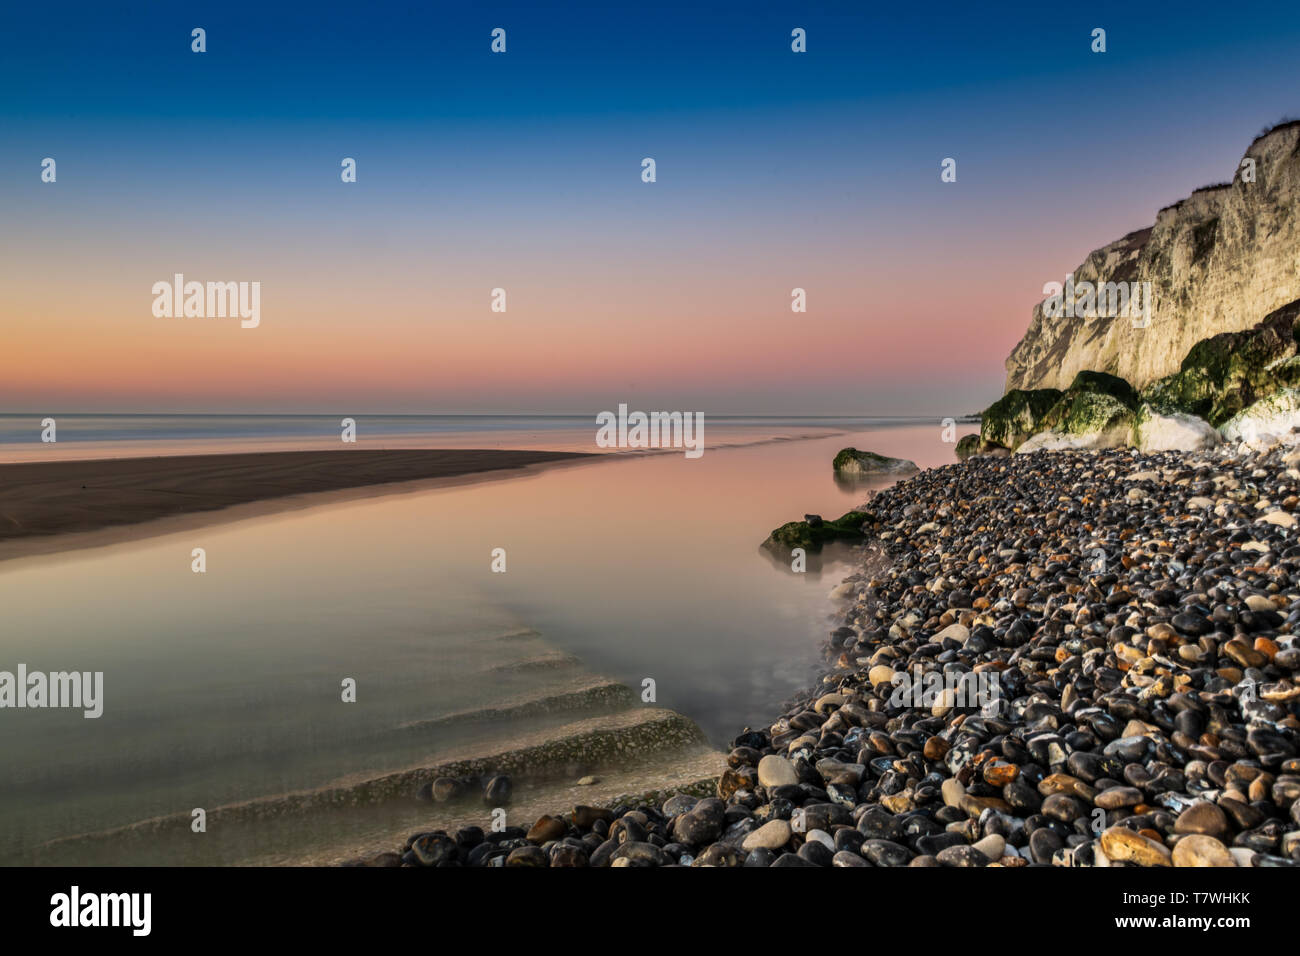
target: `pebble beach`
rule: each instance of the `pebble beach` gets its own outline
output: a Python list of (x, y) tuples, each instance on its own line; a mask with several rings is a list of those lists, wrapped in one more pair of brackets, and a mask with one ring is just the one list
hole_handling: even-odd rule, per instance
[[(395, 866), (1271, 867), (1300, 865), (1300, 645), (1293, 633), (1300, 618), (1300, 548), (1295, 529), (1300, 502), (1300, 438), (1291, 435), (1265, 448), (1225, 447), (1203, 452), (1073, 451), (978, 457), (919, 473), (875, 494), (861, 506), (863, 539), (858, 570), (836, 589), (838, 622), (827, 637), (821, 682), (783, 707), (767, 726), (739, 728), (712, 793), (661, 794), (612, 806), (571, 806), (507, 826), (412, 833), (402, 846), (352, 861), (352, 865)], [(509, 794), (509, 781), (493, 777), (488, 798)], [(434, 782), (428, 789), (460, 792), (460, 784)], [(927, 693), (899, 693), (911, 680)]]

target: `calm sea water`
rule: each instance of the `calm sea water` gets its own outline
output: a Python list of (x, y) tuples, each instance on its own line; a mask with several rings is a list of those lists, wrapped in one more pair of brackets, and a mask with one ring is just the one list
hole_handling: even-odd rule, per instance
[[(768, 423), (743, 442), (688, 461), (682, 454), (619, 456), (476, 484), (411, 491), (218, 524), (88, 550), (0, 562), (0, 669), (104, 671), (104, 716), (90, 721), (75, 711), (7, 710), (0, 721), (0, 862), (25, 862), (42, 841), (436, 760), (443, 749), (466, 746), (463, 729), (406, 742), (390, 732), (403, 722), (433, 718), (525, 692), (545, 675), (497, 670), (503, 633), (534, 627), (557, 652), (576, 655), (587, 669), (639, 688), (646, 677), (656, 681), (659, 704), (693, 717), (719, 747), (745, 726), (767, 724), (777, 703), (810, 683), (831, 610), (827, 594), (846, 568), (796, 575), (759, 548), (771, 528), (809, 512), (837, 516), (861, 502), (867, 490), (836, 483), (829, 461), (846, 444), (910, 458), (925, 466), (954, 460), (939, 423), (873, 428), (798, 441), (769, 440), (806, 427)], [(195, 546), (207, 549), (207, 574), (192, 574), (189, 555)], [(357, 703), (339, 701), (344, 676), (357, 681)], [(490, 571), (492, 549), (507, 549), (507, 573)], [(483, 445), (485, 432), (456, 432), (460, 445)], [(117, 423), (114, 442), (131, 445), (139, 436)]]
[[(344, 416), (355, 420), (359, 443), (374, 447), (543, 448), (553, 450), (597, 452), (595, 415), (194, 415), (52, 414), (0, 414), (0, 461), (16, 461), (238, 451), (332, 449), (339, 447)], [(916, 423), (916, 419), (882, 418), (816, 417), (783, 418), (711, 415), (706, 417), (706, 448), (779, 438), (797, 438), (878, 426)], [(56, 442), (42, 442), (45, 418), (54, 418)]]

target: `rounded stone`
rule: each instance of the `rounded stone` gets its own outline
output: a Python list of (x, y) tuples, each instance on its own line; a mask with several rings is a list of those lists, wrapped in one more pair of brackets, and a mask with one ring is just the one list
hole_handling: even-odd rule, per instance
[(1229, 832), (1228, 822), (1224, 813), (1217, 805), (1206, 800), (1202, 800), (1193, 804), (1178, 815), (1173, 832), (1181, 834), (1198, 834), (1221, 838)]
[(792, 833), (790, 825), (786, 820), (776, 819), (769, 821), (746, 836), (741, 847), (748, 852), (757, 849), (777, 850), (785, 846), (790, 840)]
[(778, 755), (768, 755), (761, 759), (758, 766), (758, 782), (762, 787), (771, 788), (787, 785), (794, 785), (799, 783), (798, 775), (794, 765), (791, 761)]
[(1164, 845), (1125, 827), (1116, 826), (1105, 830), (1100, 837), (1102, 850), (1109, 860), (1124, 862), (1131, 862), (1144, 866), (1171, 866), (1171, 853)]
[(1175, 845), (1172, 852), (1173, 865), (1177, 867), (1231, 867), (1235, 866), (1232, 856), (1223, 844), (1213, 837), (1200, 834), (1190, 834), (1181, 838)]

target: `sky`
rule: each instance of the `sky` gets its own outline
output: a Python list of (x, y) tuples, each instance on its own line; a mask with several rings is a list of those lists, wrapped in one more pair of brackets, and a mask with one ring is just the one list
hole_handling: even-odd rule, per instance
[[(265, 3), (217, 3), (11, 5), (0, 22), (0, 412), (577, 413), (618, 407), (768, 415), (957, 415), (982, 409), (1002, 393), (1005, 357), (1023, 333), (1045, 282), (1062, 280), (1091, 250), (1153, 222), (1156, 211), (1202, 185), (1227, 180), (1260, 129), (1300, 112), (1300, 6), (1100, 3), (1070, 6), (913, 4), (886, 10), (863, 4), (554, 4), (322, 3), (281, 10)], [(179, 272), (191, 281), (260, 282), (260, 324), (244, 329), (237, 318), (155, 317), (153, 286)], [(356, 159), (357, 182), (340, 181), (343, 158)], [(206, 53), (191, 52), (193, 27), (206, 30)], [(792, 289), (805, 289), (807, 312), (791, 312)], [(791, 51), (793, 28), (806, 30), (807, 52)], [(940, 181), (943, 159), (956, 159), (956, 182)], [(490, 51), (495, 27), (506, 30), (506, 53)], [(1106, 53), (1091, 52), (1095, 27), (1106, 29)], [(44, 158), (56, 160), (56, 182), (41, 181)], [(642, 182), (643, 158), (655, 159), (656, 182)], [(506, 290), (506, 312), (491, 311), (495, 288)]]

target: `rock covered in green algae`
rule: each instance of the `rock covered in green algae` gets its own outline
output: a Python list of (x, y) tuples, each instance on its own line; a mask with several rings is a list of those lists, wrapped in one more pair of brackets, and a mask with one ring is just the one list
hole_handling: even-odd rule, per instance
[(1080, 372), (1069, 387), (1037, 423), (1040, 430), (1053, 430), (1069, 435), (1092, 435), (1126, 429), (1130, 426), (1138, 404), (1138, 395), (1125, 381), (1109, 374), (1098, 372)]
[(959, 461), (963, 461), (979, 453), (984, 443), (978, 434), (972, 434), (961, 437), (956, 444), (955, 452)]
[(1200, 341), (1185, 356), (1178, 372), (1151, 383), (1142, 393), (1142, 399), (1161, 412), (1180, 412), (1197, 415), (1217, 427), (1249, 406), (1291, 383), (1292, 378), (1300, 380), (1300, 370), (1286, 362), (1297, 355), (1297, 320), (1300, 316), (1300, 299), (1271, 313), (1254, 328), (1240, 332), (1225, 332)]
[(1288, 388), (1278, 391), (1254, 403), (1225, 422), (1220, 429), (1225, 439), (1235, 442), (1256, 442), (1276, 438), (1291, 432), (1292, 428), (1300, 424), (1300, 389)]
[(971, 434), (962, 437), (956, 444), (955, 453), (960, 462), (976, 456), (985, 455), (1004, 456), (1009, 454), (1009, 449), (997, 444), (985, 441), (977, 434)]
[(984, 442), (1013, 450), (1032, 435), (1042, 429), (1037, 426), (1043, 415), (1056, 404), (1062, 394), (1061, 390), (1051, 388), (1031, 390), (1012, 389), (982, 413), (980, 437)]
[(862, 525), (867, 516), (861, 511), (851, 511), (837, 519), (827, 521), (815, 515), (807, 516), (807, 520), (789, 522), (772, 531), (765, 543), (765, 547), (818, 549), (830, 541), (862, 538)]
[(1123, 380), (1105, 373), (1086, 371), (1078, 374), (1068, 389), (1061, 393), (1054, 403), (1033, 422), (1034, 433), (1019, 444), (1015, 450), (1026, 453), (1041, 450), (1092, 449), (1123, 446), (1128, 443), (1138, 401), (1137, 393)]
[(919, 470), (915, 463), (906, 459), (892, 458), (867, 451), (861, 451), (855, 448), (844, 448), (833, 459), (833, 469), (838, 474), (851, 477), (870, 475), (894, 474), (915, 472)]

